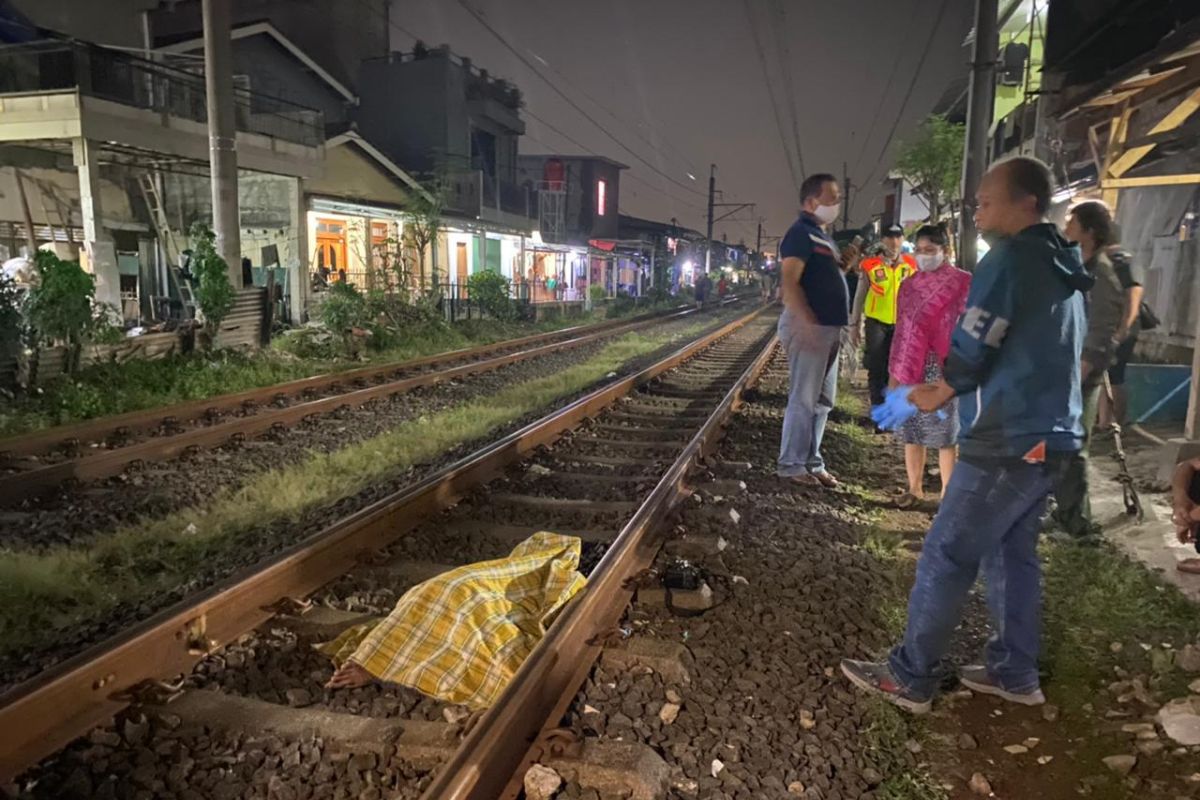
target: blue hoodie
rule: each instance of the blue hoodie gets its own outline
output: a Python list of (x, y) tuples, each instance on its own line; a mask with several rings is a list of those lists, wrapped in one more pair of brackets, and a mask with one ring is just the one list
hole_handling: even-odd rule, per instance
[(1079, 449), (1082, 443), (1080, 357), (1086, 330), (1085, 296), (1095, 280), (1083, 268), (1078, 248), (1064, 239), (1051, 223), (1033, 225), (995, 245), (979, 263), (968, 294), (967, 307), (952, 335), (951, 348), (945, 367), (945, 379), (962, 398), (960, 449), (964, 460), (1022, 459), (1034, 463)]

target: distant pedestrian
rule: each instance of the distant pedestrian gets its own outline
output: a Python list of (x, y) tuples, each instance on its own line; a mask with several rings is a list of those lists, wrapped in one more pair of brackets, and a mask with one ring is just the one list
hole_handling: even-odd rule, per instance
[(707, 299), (711, 283), (707, 273), (702, 273), (695, 283), (694, 288), (694, 294), (697, 308), (702, 308)]
[[(904, 281), (898, 292), (896, 324), (888, 361), (891, 387), (939, 382), (943, 376), (943, 366), (950, 350), (951, 334), (965, 307), (971, 276), (950, 264), (947, 255), (948, 236), (942, 226), (926, 225), (916, 233), (915, 256), (918, 272)], [(901, 508), (910, 507), (924, 499), (923, 480), (928, 447), (937, 449), (943, 497), (955, 465), (959, 427), (957, 398), (951, 398), (939, 413), (918, 413), (903, 424), (897, 435), (904, 445), (908, 489), (896, 502)]]
[(1076, 541), (1090, 541), (1099, 534), (1099, 528), (1092, 519), (1088, 489), (1088, 449), (1098, 410), (1105, 372), (1115, 357), (1120, 344), (1125, 299), (1122, 285), (1108, 253), (1108, 247), (1115, 242), (1115, 224), (1107, 206), (1098, 201), (1087, 201), (1071, 209), (1064, 231), (1067, 237), (1079, 245), (1086, 269), (1096, 281), (1088, 296), (1088, 324), (1081, 359), (1083, 441), (1080, 450), (1070, 457), (1055, 492), (1056, 507), (1051, 519)]
[(723, 300), (727, 294), (728, 288), (728, 280), (723, 276), (718, 280), (717, 288), (718, 298)]
[(891, 429), (918, 411), (935, 411), (955, 396), (970, 395), (974, 401), (962, 409), (961, 457), (923, 547), (909, 600), (906, 634), (884, 663), (844, 659), (841, 668), (854, 685), (914, 713), (926, 713), (944, 675), (946, 655), (969, 594), (982, 568), (987, 584), (986, 598), (995, 630), (986, 648), (986, 665), (962, 667), (958, 678), (966, 688), (1029, 706), (1043, 703), (1038, 667), (1041, 606), (1040, 565), (1037, 550), (1040, 518), (1060, 465), (1081, 443), (1080, 353), (1086, 324), (1084, 292), (1093, 284), (1075, 248), (1045, 219), (1053, 187), (1049, 169), (1037, 159), (1019, 157), (997, 163), (983, 177), (977, 195), (977, 227), (1000, 237), (980, 262), (972, 280), (965, 312), (953, 333), (943, 381), (892, 390), (876, 420)]
[(857, 337), (861, 326), (865, 340), (863, 363), (867, 369), (870, 401), (873, 406), (882, 404), (889, 373), (888, 364), (895, 327), (897, 299), (901, 284), (917, 270), (914, 257), (903, 253), (904, 233), (900, 225), (893, 224), (884, 228), (882, 234), (882, 254), (862, 260), (860, 267), (860, 277), (855, 291), (850, 328), (852, 335)]
[(778, 335), (789, 362), (789, 396), (783, 424), (777, 474), (801, 484), (834, 487), (839, 483), (827, 469), (820, 450), (827, 419), (835, 401), (840, 336), (848, 321), (848, 294), (841, 264), (858, 257), (853, 247), (842, 256), (826, 228), (838, 218), (841, 196), (839, 181), (832, 174), (820, 173), (808, 177), (801, 186), (802, 213), (781, 241), (781, 289), (784, 308), (778, 323)]

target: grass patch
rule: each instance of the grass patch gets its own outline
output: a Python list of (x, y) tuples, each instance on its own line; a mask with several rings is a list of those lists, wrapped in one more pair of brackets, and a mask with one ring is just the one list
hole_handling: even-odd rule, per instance
[(876, 796), (882, 800), (944, 800), (947, 796), (941, 786), (923, 769), (910, 767), (906, 742), (913, 738), (920, 738), (923, 732), (913, 718), (885, 701), (877, 699), (871, 702), (867, 713), (870, 723), (864, 734), (867, 749), (881, 774), (886, 776), (876, 791)]
[(495, 394), (399, 425), (389, 432), (331, 453), (315, 453), (302, 463), (263, 473), (239, 488), (221, 491), (201, 506), (130, 525), (81, 548), (60, 548), (42, 552), (0, 551), (0, 658), (55, 640), (59, 632), (102, 617), (119, 605), (143, 602), (206, 574), (210, 561), (243, 543), (253, 542), (254, 532), (276, 522), (298, 520), (308, 511), (330, 505), (431, 460), (457, 446), (474, 441), (593, 384), (631, 360), (677, 340), (690, 337), (712, 324), (707, 320), (671, 334), (625, 333), (591, 358), (557, 373), (508, 387)]
[(223, 351), (212, 354), (196, 353), (155, 360), (133, 359), (123, 363), (105, 363), (89, 366), (72, 379), (58, 379), (39, 391), (0, 408), (0, 437), (96, 418), (244, 391), (321, 374), (412, 359), (592, 322), (592, 319), (564, 319), (537, 323), (520, 323), (491, 320), (473, 320), (451, 325), (441, 323), (416, 326), (388, 349), (369, 353), (365, 360), (342, 358), (301, 358), (273, 347), (251, 353)]
[[(1042, 548), (1044, 579), (1043, 643), (1042, 666), (1049, 674), (1048, 689), (1065, 708), (1078, 708), (1094, 700), (1099, 689), (1113, 680), (1113, 666), (1120, 666), (1134, 673), (1150, 674), (1156, 687), (1167, 696), (1184, 695), (1188, 677), (1173, 667), (1169, 653), (1160, 646), (1165, 642), (1182, 643), (1195, 641), (1200, 629), (1200, 618), (1195, 607), (1174, 587), (1166, 584), (1142, 566), (1109, 547), (1091, 548), (1045, 543)], [(1124, 645), (1118, 654), (1109, 649), (1114, 641)], [(1153, 646), (1149, 653), (1139, 646), (1143, 643)]]
[[(884, 779), (874, 794), (880, 800), (944, 800), (949, 796), (924, 767), (913, 767), (906, 743), (909, 739), (927, 740), (926, 731), (917, 719), (876, 697), (870, 701), (867, 712), (868, 726), (863, 735), (867, 753)], [(877, 525), (882, 515), (878, 509), (865, 508), (865, 503), (874, 495), (870, 487), (854, 487), (864, 507), (859, 510), (866, 531), (861, 547), (879, 562), (887, 566), (891, 580), (876, 587), (872, 593), (877, 599), (876, 612), (890, 639), (894, 640), (903, 635), (907, 620), (907, 587), (915, 563), (897, 548), (903, 537), (883, 530)], [(859, 392), (846, 384), (841, 384), (836, 403), (840, 419), (829, 421), (839, 465), (849, 474), (865, 471), (871, 460), (878, 457), (878, 440), (870, 429), (858, 423), (867, 415), (867, 403)]]

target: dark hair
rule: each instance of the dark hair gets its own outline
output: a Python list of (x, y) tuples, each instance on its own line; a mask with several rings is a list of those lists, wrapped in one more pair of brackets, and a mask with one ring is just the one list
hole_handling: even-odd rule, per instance
[(834, 175), (827, 173), (816, 173), (805, 178), (800, 188), (800, 200), (802, 204), (815, 197), (819, 197), (823, 193), (825, 184), (832, 182), (837, 184), (838, 180)]
[(1102, 201), (1091, 200), (1083, 202), (1073, 207), (1069, 212), (1083, 229), (1092, 235), (1097, 249), (1103, 248), (1118, 241), (1116, 227), (1109, 209)]
[(917, 231), (914, 237), (914, 241), (918, 241), (923, 238), (927, 239), (941, 247), (946, 248), (948, 241), (948, 236), (943, 225), (927, 224), (920, 227)]
[(995, 167), (1003, 167), (1011, 197), (1015, 200), (1025, 196), (1035, 197), (1037, 212), (1042, 215), (1048, 213), (1053, 186), (1053, 179), (1049, 167), (1039, 159), (1023, 156), (1017, 156), (998, 162)]

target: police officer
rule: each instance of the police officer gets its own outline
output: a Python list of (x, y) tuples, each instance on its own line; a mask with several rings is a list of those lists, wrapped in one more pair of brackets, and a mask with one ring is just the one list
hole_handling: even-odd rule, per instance
[(864, 364), (867, 368), (870, 399), (873, 406), (882, 404), (888, 384), (888, 361), (896, 318), (896, 304), (900, 283), (917, 270), (914, 258), (902, 252), (903, 230), (899, 225), (893, 224), (884, 228), (882, 235), (883, 253), (863, 260), (860, 265), (861, 273), (855, 294), (850, 329), (856, 337), (865, 315), (865, 347)]

